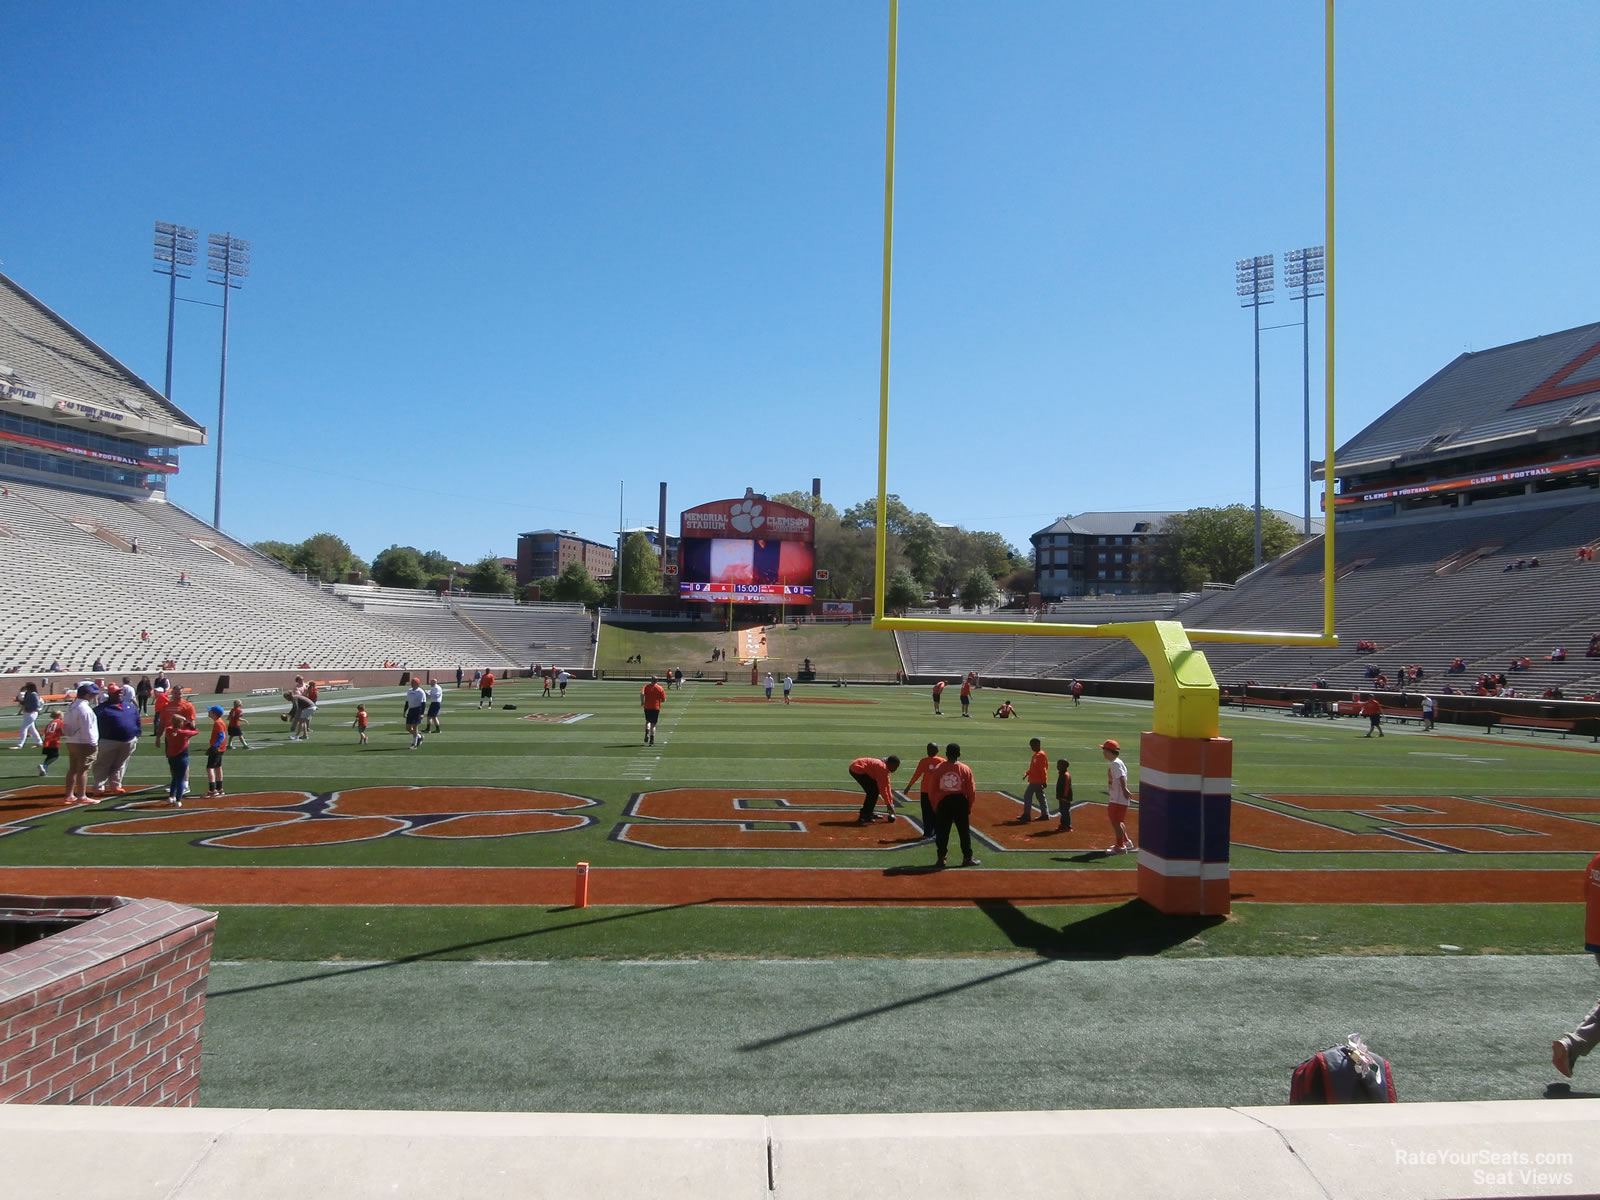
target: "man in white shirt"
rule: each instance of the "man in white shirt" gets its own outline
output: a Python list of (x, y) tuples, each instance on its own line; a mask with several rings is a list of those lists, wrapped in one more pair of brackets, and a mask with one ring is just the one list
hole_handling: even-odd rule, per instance
[(404, 700), (405, 710), (405, 723), (407, 732), (413, 736), (410, 748), (416, 748), (422, 744), (423, 738), (421, 727), (428, 696), (417, 678), (413, 677), (410, 689), (406, 692)]
[(97, 750), (99, 738), (98, 722), (91, 702), (99, 693), (98, 685), (86, 680), (78, 685), (75, 699), (64, 714), (64, 741), (67, 745), (68, 757), (65, 786), (65, 804), (90, 803), (87, 793), (89, 768)]
[(427, 692), (426, 724), (425, 731), (437, 732), (441, 731), (439, 716), (441, 711), (444, 689), (436, 679)]

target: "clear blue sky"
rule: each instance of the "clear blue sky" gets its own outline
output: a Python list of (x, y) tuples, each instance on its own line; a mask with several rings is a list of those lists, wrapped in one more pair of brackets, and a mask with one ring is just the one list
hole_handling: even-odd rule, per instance
[[(159, 388), (165, 347), (165, 280), (150, 272), (151, 222), (163, 219), (251, 239), (255, 260), (232, 319), (223, 526), (247, 540), (339, 532), (366, 558), (395, 541), (466, 558), (514, 551), (516, 533), (554, 525), (609, 541), (626, 480), (625, 523), (654, 523), (658, 480), (669, 483), (669, 512), (726, 495), (822, 486), (840, 507), (874, 494), (887, 5), (866, 0), (623, 2), (125, 4), (83, 1), (10, 11), (0, 260), (8, 274)], [(1001, 532), (1016, 545), (1059, 515), (1091, 509), (1172, 509), (1251, 500), (1252, 328), (1234, 295), (1234, 259), (1323, 241), (1321, 4), (1315, 1), (903, 3), (901, 23), (890, 488), (937, 519)], [(1345, 440), (1457, 354), (1600, 319), (1597, 131), (1600, 12), (1587, 0), (1531, 4), (1368, 2), (1339, 10), (1338, 434)], [(1265, 504), (1300, 510), (1301, 340), (1297, 327), (1263, 334)], [(180, 304), (174, 401), (205, 425), (216, 421), (219, 317), (214, 309)], [(185, 452), (173, 499), (209, 517), (213, 461), (210, 449)], [(1313, 303), (1314, 455), (1320, 458), (1321, 302)], [(1283, 291), (1262, 324), (1299, 319)], [(201, 275), (181, 294), (216, 301)]]

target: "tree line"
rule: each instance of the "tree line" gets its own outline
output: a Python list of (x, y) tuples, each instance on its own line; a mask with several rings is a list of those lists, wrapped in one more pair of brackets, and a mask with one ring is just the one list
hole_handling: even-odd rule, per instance
[[(969, 607), (994, 603), (1001, 591), (1024, 595), (1035, 588), (1033, 558), (1020, 552), (999, 533), (939, 525), (928, 514), (911, 510), (896, 494), (886, 497), (886, 609), (901, 610), (924, 605), (930, 597), (950, 597)], [(370, 578), (381, 586), (442, 591), (448, 589), (599, 606), (612, 594), (612, 587), (595, 579), (580, 561), (571, 563), (557, 576), (536, 580), (520, 590), (499, 556), (486, 555), (469, 566), (438, 551), (391, 544), (368, 564), (337, 534), (320, 532), (298, 543), (268, 540), (254, 543), (254, 549), (295, 571), (325, 582)], [(1254, 510), (1237, 504), (1219, 508), (1196, 508), (1172, 515), (1164, 522), (1139, 575), (1132, 581), (1140, 591), (1194, 591), (1207, 582), (1234, 582), (1253, 567)], [(814, 517), (816, 562), (830, 577), (815, 584), (817, 600), (871, 597), (875, 585), (876, 497), (841, 510), (802, 491), (772, 493), (770, 500), (809, 512)], [(635, 595), (658, 595), (665, 590), (657, 549), (637, 531), (624, 542), (620, 563), (622, 591)], [(1273, 513), (1263, 513), (1263, 556), (1268, 562), (1298, 545), (1302, 535)]]

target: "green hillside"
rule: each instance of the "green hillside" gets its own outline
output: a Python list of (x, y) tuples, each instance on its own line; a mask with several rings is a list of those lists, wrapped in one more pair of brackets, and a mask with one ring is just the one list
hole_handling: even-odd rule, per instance
[[(798, 673), (805, 659), (810, 658), (821, 679), (891, 677), (902, 667), (893, 635), (864, 623), (847, 625), (766, 626), (767, 654), (762, 667), (778, 675)], [(635, 675), (660, 673), (680, 666), (690, 678), (698, 671), (735, 676), (749, 667), (742, 665), (743, 630), (722, 628), (690, 632), (663, 632), (636, 630), (606, 625), (601, 629), (596, 666), (608, 675)], [(727, 651), (729, 661), (711, 661), (715, 647)], [(635, 654), (643, 657), (639, 664), (626, 661)]]

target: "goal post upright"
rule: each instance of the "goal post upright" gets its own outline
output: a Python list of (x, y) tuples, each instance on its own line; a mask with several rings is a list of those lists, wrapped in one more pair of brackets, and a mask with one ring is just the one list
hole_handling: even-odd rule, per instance
[(878, 471), (873, 627), (887, 630), (1126, 638), (1144, 654), (1154, 677), (1153, 729), (1141, 735), (1139, 896), (1168, 914), (1221, 915), (1229, 911), (1229, 824), (1232, 742), (1219, 736), (1220, 692), (1209, 664), (1194, 642), (1319, 647), (1336, 646), (1333, 498), (1335, 415), (1335, 219), (1334, 0), (1324, 0), (1325, 320), (1325, 424), (1322, 622), (1319, 632), (1255, 630), (1186, 629), (1176, 621), (1089, 624), (895, 617), (885, 613), (892, 269), (898, 19), (898, 0), (889, 0), (882, 299), (880, 342)]

